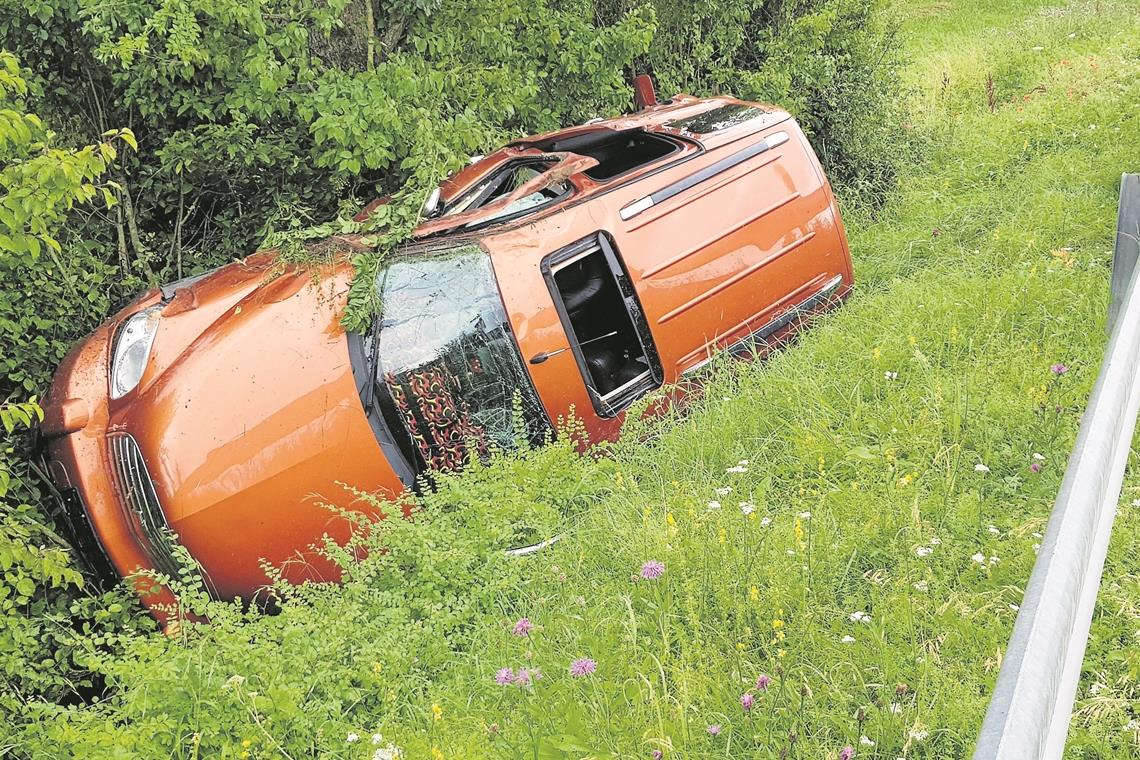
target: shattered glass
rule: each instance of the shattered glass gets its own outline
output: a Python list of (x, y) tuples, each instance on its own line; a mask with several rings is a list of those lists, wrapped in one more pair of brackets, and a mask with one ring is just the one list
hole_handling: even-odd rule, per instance
[(453, 470), (464, 466), (472, 443), (482, 456), (496, 447), (510, 449), (525, 441), (539, 441), (550, 425), (524, 366), (502, 303), (489, 257), (479, 247), (468, 245), (457, 249), (391, 258), (378, 277), (382, 306), (378, 336), (379, 380), (390, 397), (401, 422), (421, 459), (432, 469)]

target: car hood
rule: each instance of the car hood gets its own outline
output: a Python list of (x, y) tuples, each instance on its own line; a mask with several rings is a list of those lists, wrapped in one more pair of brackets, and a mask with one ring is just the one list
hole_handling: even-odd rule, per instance
[(164, 306), (149, 367), (137, 391), (112, 404), (109, 432), (125, 431), (137, 440), (168, 523), (225, 595), (230, 587), (246, 593), (251, 577), (264, 577), (257, 559), (280, 563), (328, 532), (342, 538), (348, 530), (344, 520), (320, 502), (347, 506), (345, 483), (365, 491), (398, 492), (402, 487), (372, 433), (357, 390), (345, 332), (340, 322), (353, 270), (347, 263), (275, 271), (273, 266), (246, 262), (242, 267), (227, 267), (174, 293)]

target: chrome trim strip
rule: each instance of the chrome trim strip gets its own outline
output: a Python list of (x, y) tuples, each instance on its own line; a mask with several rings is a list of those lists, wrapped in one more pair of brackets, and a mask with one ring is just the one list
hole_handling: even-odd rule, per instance
[(778, 131), (760, 141), (736, 152), (688, 175), (622, 208), (618, 213), (622, 220), (628, 220), (650, 208), (718, 175), (754, 157), (788, 142), (789, 138), (787, 131)]

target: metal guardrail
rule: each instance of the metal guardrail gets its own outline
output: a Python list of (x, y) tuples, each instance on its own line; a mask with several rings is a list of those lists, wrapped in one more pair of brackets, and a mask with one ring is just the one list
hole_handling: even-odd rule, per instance
[(1108, 347), (1081, 425), (1013, 630), (973, 756), (974, 760), (1054, 760), (1062, 757), (1100, 580), (1140, 404), (1140, 290), (1137, 285), (1137, 259), (1140, 254), (1140, 175), (1123, 175), (1113, 266)]

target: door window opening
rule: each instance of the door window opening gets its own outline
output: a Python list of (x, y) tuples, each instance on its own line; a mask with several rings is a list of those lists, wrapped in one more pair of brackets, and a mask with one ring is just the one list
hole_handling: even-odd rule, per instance
[(595, 235), (549, 258), (543, 266), (562, 321), (597, 411), (603, 416), (613, 416), (647, 391), (660, 385), (662, 376), (660, 364), (640, 304), (614, 249), (605, 236)]

